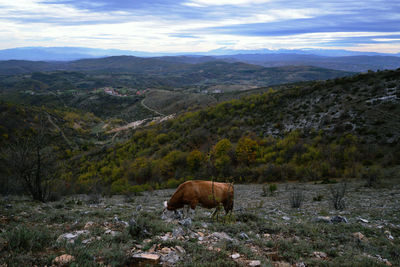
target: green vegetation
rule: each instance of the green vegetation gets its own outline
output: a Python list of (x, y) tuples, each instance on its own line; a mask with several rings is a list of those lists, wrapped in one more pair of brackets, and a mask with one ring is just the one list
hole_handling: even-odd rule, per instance
[[(104, 95), (105, 110), (99, 113), (102, 119), (93, 114), (69, 107), (52, 108), (48, 105), (41, 107), (28, 107), (2, 102), (2, 118), (6, 119), (0, 128), (3, 144), (9, 143), (19, 129), (26, 129), (27, 124), (34, 128), (34, 115), (46, 112), (57, 126), (50, 126), (62, 162), (60, 178), (71, 192), (101, 192), (115, 194), (124, 194), (175, 186), (184, 180), (193, 179), (210, 179), (239, 182), (272, 182), (292, 180), (314, 181), (319, 180), (329, 181), (335, 178), (346, 178), (363, 177), (375, 185), (380, 176), (375, 170), (391, 168), (399, 164), (400, 150), (398, 117), (400, 113), (400, 106), (396, 104), (400, 70), (364, 74), (333, 80), (284, 85), (252, 91), (222, 94), (218, 101), (228, 100), (209, 107), (190, 111), (162, 123), (153, 123), (137, 130), (112, 133), (109, 129), (127, 122), (111, 115), (122, 111), (110, 106), (121, 105), (124, 98)], [(160, 97), (166, 101), (152, 101), (146, 95), (146, 106), (159, 107), (171, 101), (166, 90), (148, 94), (156, 98)], [(45, 82), (58, 80), (51, 75), (34, 74), (31, 76)], [(69, 79), (79, 79), (82, 77), (70, 74)], [(88, 94), (87, 99), (93, 98)]]

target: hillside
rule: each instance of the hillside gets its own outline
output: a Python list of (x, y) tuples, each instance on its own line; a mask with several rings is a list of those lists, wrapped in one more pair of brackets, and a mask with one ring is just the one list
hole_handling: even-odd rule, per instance
[(364, 74), (321, 82), (313, 82), (260, 89), (239, 99), (231, 100), (202, 110), (186, 113), (172, 120), (144, 129), (139, 129), (134, 132), (132, 138), (125, 143), (109, 148), (106, 153), (96, 153), (79, 162), (79, 171), (71, 173), (71, 177), (77, 177), (77, 184), (89, 186), (100, 177), (104, 177), (103, 186), (114, 192), (123, 192), (131, 190), (139, 190), (138, 184), (155, 187), (191, 178), (214, 177), (239, 181), (253, 181), (262, 182), (293, 179), (307, 180), (324, 179), (339, 177), (361, 177), (372, 165), (375, 170), (379, 166), (389, 169), (399, 164), (400, 154), (400, 108), (399, 103), (400, 70)]

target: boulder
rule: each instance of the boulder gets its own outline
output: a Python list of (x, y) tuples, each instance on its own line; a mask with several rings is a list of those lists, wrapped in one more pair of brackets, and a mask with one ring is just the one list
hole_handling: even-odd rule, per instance
[(334, 223), (348, 223), (348, 221), (346, 217), (338, 215), (339, 216), (334, 216), (331, 218), (331, 222)]
[(153, 253), (139, 253), (133, 255), (128, 265), (129, 266), (155, 266), (159, 265), (160, 259), (160, 255)]
[(75, 259), (75, 257), (67, 254), (62, 254), (64, 255), (59, 256), (54, 259), (52, 263), (57, 266), (69, 266), (71, 262), (73, 262)]
[(258, 260), (252, 260), (247, 264), (250, 266), (261, 266), (261, 262)]
[(81, 231), (77, 231), (60, 235), (57, 239), (57, 242), (61, 242), (65, 240), (66, 242), (70, 243), (74, 243), (77, 238), (81, 235), (86, 235), (90, 233), (88, 230), (79, 230)]

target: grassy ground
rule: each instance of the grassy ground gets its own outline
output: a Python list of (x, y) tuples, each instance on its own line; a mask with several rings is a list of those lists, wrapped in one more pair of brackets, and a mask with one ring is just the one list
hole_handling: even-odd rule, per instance
[[(400, 266), (400, 184), (394, 180), (385, 182), (376, 188), (366, 188), (363, 181), (352, 181), (347, 184), (343, 200), (344, 210), (336, 210), (332, 203), (332, 192), (343, 187), (344, 183), (328, 184), (307, 184), (289, 183), (277, 185), (277, 190), (271, 193), (268, 186), (256, 185), (235, 185), (235, 206), (233, 215), (229, 217), (219, 216), (218, 220), (210, 218), (210, 210), (198, 208), (191, 216), (192, 220), (186, 224), (173, 214), (162, 214), (162, 202), (170, 197), (175, 190), (163, 190), (147, 192), (140, 196), (115, 196), (111, 198), (81, 195), (67, 197), (57, 202), (43, 203), (32, 202), (22, 197), (3, 197), (0, 203), (0, 266), (50, 266), (58, 255), (71, 254), (74, 258), (69, 264), (73, 266), (136, 266), (132, 256), (145, 252), (152, 253), (160, 256), (159, 262), (164, 265), (205, 266), (245, 266), (258, 260), (264, 266)], [(347, 223), (324, 222), (338, 215), (347, 219)], [(62, 238), (67, 233), (80, 235), (73, 239)], [(300, 202), (300, 208), (292, 208), (293, 202)]]

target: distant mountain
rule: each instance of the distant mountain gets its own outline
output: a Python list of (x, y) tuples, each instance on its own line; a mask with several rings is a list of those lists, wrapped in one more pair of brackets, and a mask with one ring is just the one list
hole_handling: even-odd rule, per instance
[(16, 48), (10, 49), (0, 50), (0, 60), (20, 60), (43, 61), (68, 61), (87, 58), (96, 58), (112, 56), (117, 56), (126, 55), (147, 57), (152, 56), (163, 55), (161, 54), (150, 53), (144, 52), (138, 52), (129, 50), (107, 49), (88, 48), (80, 47), (24, 47), (20, 48)]
[(0, 50), (0, 60), (21, 60), (44, 61), (68, 61), (80, 59), (105, 57), (126, 55), (129, 56), (145, 57), (184, 56), (196, 57), (201, 56), (207, 56), (246, 55), (252, 54), (263, 55), (274, 55), (290, 54), (331, 57), (354, 56), (368, 55), (371, 56), (400, 56), (400, 53), (396, 54), (388, 54), (372, 52), (362, 52), (343, 50), (319, 49), (301, 49), (293, 50), (287, 49), (271, 50), (267, 49), (249, 50), (236, 50), (224, 48), (221, 48), (205, 52), (147, 52), (127, 50), (90, 48), (82, 47), (22, 47), (20, 48), (16, 48)]
[(124, 74), (137, 75), (145, 79), (158, 79), (160, 84), (170, 87), (196, 85), (241, 84), (245, 84), (251, 87), (312, 80), (322, 80), (345, 76), (353, 73), (308, 66), (284, 66), (268, 68), (257, 65), (239, 62), (213, 61), (213, 57), (199, 57), (195, 58), (189, 57), (144, 58), (129, 56), (116, 56), (96, 59), (85, 59), (67, 62), (19, 61), (15, 60), (7, 61), (0, 61), (0, 74), (7, 75), (19, 74), (48, 71), (76, 71), (94, 74), (98, 73), (105, 74)]
[(368, 70), (373, 70), (396, 69), (400, 67), (400, 57), (392, 56), (372, 55), (368, 55), (332, 57), (320, 56), (316, 55), (296, 54), (282, 53), (284, 54), (240, 54), (224, 56), (220, 56), (217, 58), (230, 62), (245, 62), (251, 64), (261, 65), (265, 67), (272, 67), (293, 65), (294, 66), (305, 66), (305, 65), (331, 69), (358, 72), (364, 72)]

